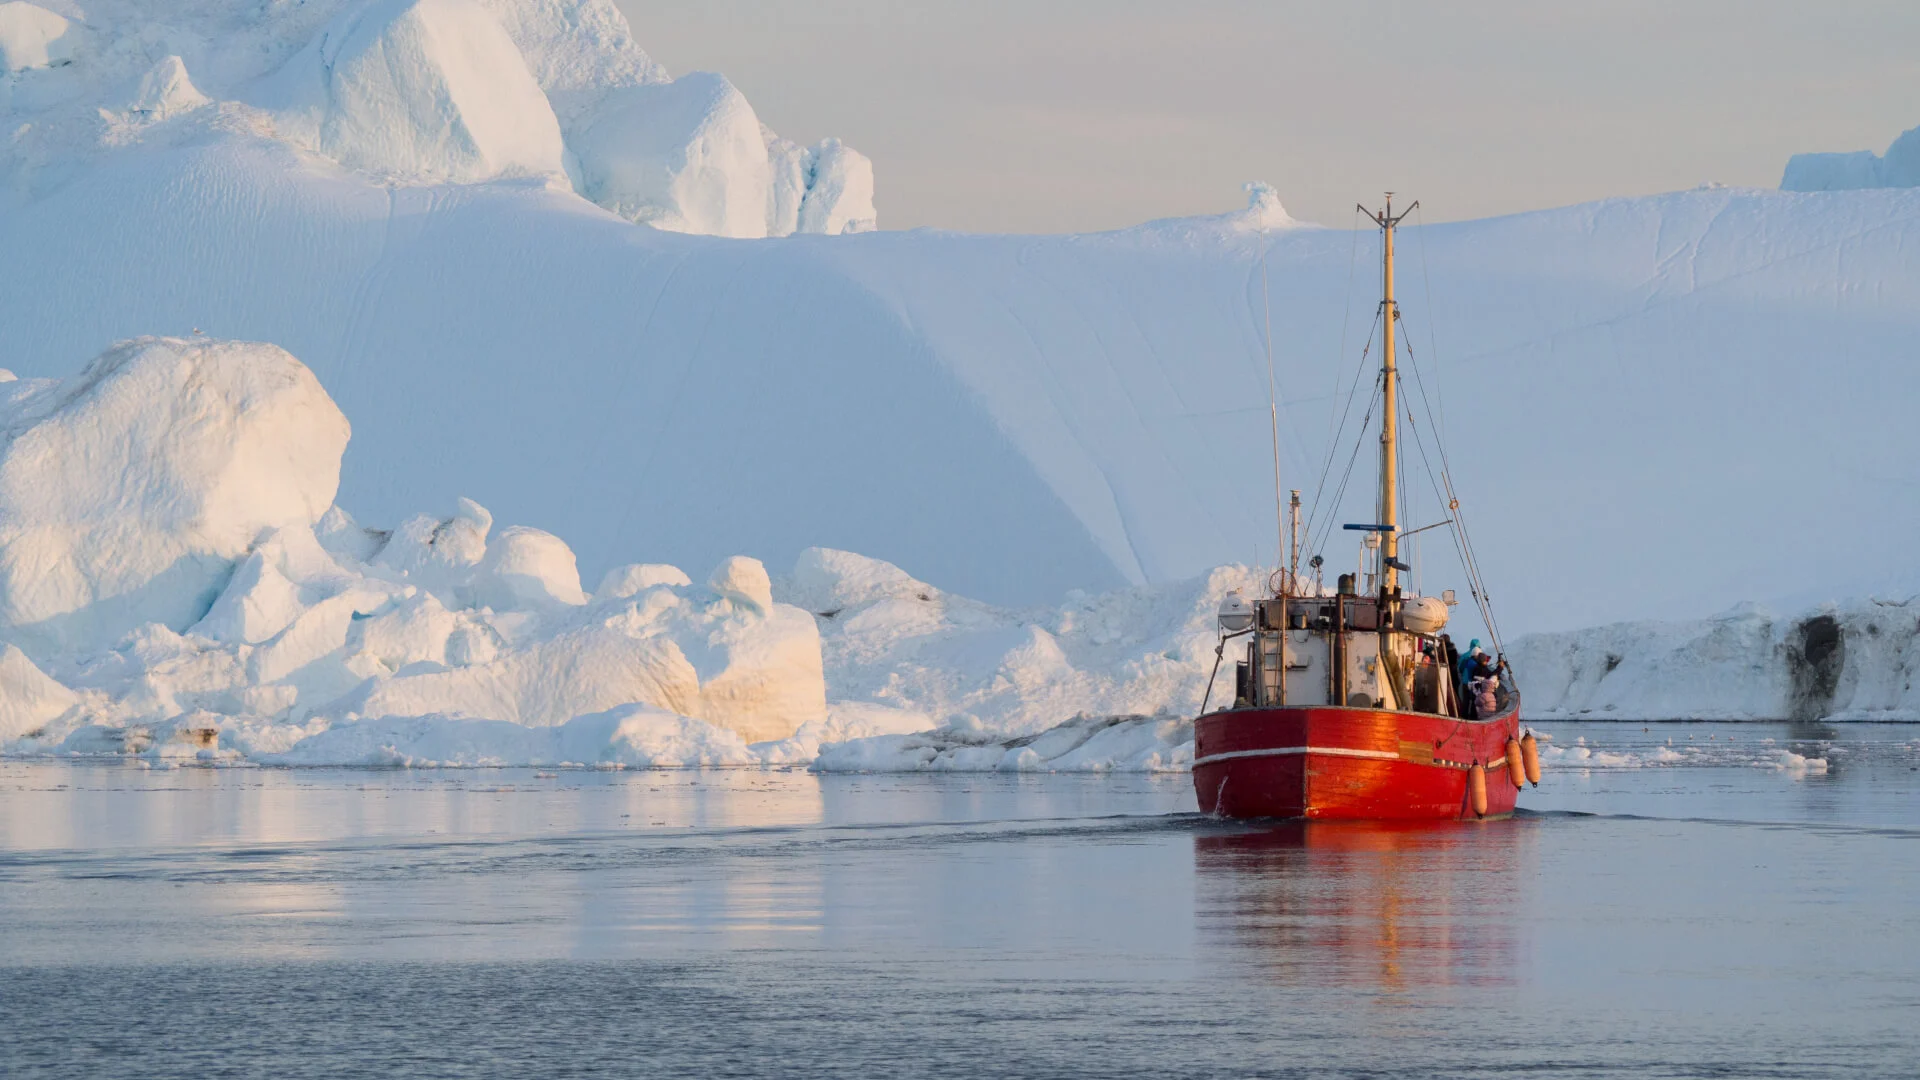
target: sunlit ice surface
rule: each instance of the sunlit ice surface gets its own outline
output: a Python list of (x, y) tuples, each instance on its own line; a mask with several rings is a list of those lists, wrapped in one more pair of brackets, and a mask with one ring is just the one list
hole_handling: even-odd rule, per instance
[(1910, 1076), (1920, 1045), (1912, 1020), (1920, 995), (1920, 726), (1566, 723), (1545, 726), (1548, 772), (1513, 820), (1439, 827), (1228, 822), (1198, 816), (1186, 775), (816, 775), (802, 771), (144, 769), (59, 763), (0, 762), (0, 1059), (9, 1074), (98, 1076), (325, 1075), (1321, 1075)]

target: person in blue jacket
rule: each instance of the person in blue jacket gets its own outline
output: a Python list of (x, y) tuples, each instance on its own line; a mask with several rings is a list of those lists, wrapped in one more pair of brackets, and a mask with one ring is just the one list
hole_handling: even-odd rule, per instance
[(1458, 669), (1459, 683), (1463, 688), (1469, 686), (1473, 680), (1491, 673), (1492, 665), (1478, 639), (1472, 639), (1468, 649), (1460, 658)]

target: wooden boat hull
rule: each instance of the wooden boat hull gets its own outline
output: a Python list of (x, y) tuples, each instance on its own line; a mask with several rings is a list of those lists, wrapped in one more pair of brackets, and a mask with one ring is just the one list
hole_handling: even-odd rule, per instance
[(1211, 713), (1196, 720), (1193, 777), (1200, 810), (1229, 818), (1297, 818), (1367, 820), (1477, 820), (1469, 783), (1472, 765), (1485, 768), (1486, 818), (1512, 814), (1522, 779), (1509, 779), (1505, 751), (1508, 739), (1520, 737), (1518, 694), (1498, 716), (1472, 722), (1433, 714), (1322, 706), (1240, 708)]

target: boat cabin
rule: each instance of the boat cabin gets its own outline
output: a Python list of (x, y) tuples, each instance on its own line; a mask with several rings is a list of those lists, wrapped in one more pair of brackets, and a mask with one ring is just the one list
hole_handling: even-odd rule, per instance
[[(1357, 595), (1344, 589), (1331, 595), (1275, 596), (1249, 606), (1234, 596), (1222, 608), (1222, 628), (1249, 633), (1245, 659), (1237, 663), (1234, 708), (1329, 706), (1426, 713), (1468, 719), (1476, 713), (1467, 687), (1459, 685), (1457, 649), (1444, 632), (1448, 603), (1437, 597)], [(1504, 685), (1495, 692), (1504, 707), (1506, 695)]]

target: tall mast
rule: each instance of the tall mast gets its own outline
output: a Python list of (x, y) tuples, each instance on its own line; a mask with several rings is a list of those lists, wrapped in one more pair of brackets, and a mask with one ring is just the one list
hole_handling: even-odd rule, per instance
[(1376, 524), (1381, 525), (1377, 582), (1383, 594), (1392, 595), (1398, 593), (1398, 488), (1396, 331), (1399, 315), (1394, 295), (1394, 231), (1400, 221), (1418, 205), (1417, 200), (1397, 216), (1392, 211), (1392, 192), (1386, 192), (1385, 210), (1377, 213), (1359, 207), (1380, 226), (1382, 233), (1382, 266), (1383, 296), (1380, 309), (1383, 326), (1383, 342), (1381, 376), (1383, 413), (1380, 440), (1380, 470)]

